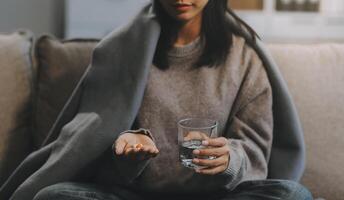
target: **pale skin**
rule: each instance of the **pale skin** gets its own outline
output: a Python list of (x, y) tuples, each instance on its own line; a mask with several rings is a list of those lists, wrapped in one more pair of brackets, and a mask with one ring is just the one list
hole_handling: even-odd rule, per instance
[(156, 156), (159, 152), (155, 144), (151, 138), (145, 135), (136, 133), (126, 133), (122, 135), (115, 141), (115, 153), (118, 155), (124, 156), (130, 159), (135, 160), (145, 160)]
[[(201, 31), (202, 13), (209, 0), (159, 0), (162, 6), (171, 17), (178, 21), (180, 25), (178, 29), (177, 39), (174, 42), (174, 46), (182, 46), (189, 43), (199, 37)], [(195, 172), (200, 174), (213, 175), (224, 172), (228, 167), (230, 160), (230, 150), (227, 139), (223, 137), (214, 138), (202, 137), (202, 144), (208, 148), (205, 148), (193, 151), (196, 158), (192, 162), (201, 166), (205, 166), (205, 168), (199, 169), (195, 169)], [(157, 156), (159, 152), (158, 148), (150, 137), (142, 134), (134, 133), (125, 133), (118, 138), (115, 142), (115, 150), (117, 155), (126, 157), (130, 159), (139, 160), (145, 160)], [(200, 158), (204, 156), (214, 156), (217, 158), (210, 160)], [(204, 135), (202, 132), (193, 132), (192, 135)]]

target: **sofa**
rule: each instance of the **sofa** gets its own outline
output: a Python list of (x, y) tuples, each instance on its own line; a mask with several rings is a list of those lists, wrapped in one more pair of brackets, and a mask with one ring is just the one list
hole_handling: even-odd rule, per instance
[[(28, 31), (19, 31), (9, 34), (0, 34), (0, 94), (0, 159), (0, 185), (2, 185), (18, 164), (31, 152), (39, 148), (77, 82), (90, 61), (92, 50), (97, 43), (98, 39), (80, 39), (60, 40), (48, 35), (42, 36), (37, 39)], [(344, 44), (320, 43), (322, 44), (267, 44), (284, 77), (297, 107), (303, 127), (307, 153), (307, 164), (301, 183), (308, 187), (315, 197), (319, 197), (330, 200), (340, 200), (344, 198), (344, 173), (340, 172), (344, 164), (344, 140), (344, 91)]]

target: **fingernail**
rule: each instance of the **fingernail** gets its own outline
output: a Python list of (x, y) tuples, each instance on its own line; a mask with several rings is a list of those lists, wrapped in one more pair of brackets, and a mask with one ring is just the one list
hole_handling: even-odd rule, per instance
[(194, 164), (195, 163), (198, 163), (200, 161), (197, 159), (193, 159)]
[(210, 143), (208, 141), (204, 140), (202, 141), (202, 145), (208, 145)]
[(195, 150), (194, 149), (193, 154), (199, 154), (201, 152), (199, 150)]
[(116, 149), (116, 151), (115, 151), (117, 155), (120, 155), (122, 153), (118, 150), (120, 149)]
[(199, 173), (200, 173), (200, 170), (199, 169), (195, 169), (196, 172)]

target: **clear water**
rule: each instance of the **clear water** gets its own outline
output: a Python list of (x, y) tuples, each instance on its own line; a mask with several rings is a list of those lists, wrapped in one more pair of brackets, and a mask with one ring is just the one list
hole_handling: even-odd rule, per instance
[[(190, 168), (197, 169), (201, 169), (206, 167), (195, 165), (197, 164), (192, 163), (192, 159), (197, 157), (191, 152), (196, 149), (201, 149), (206, 147), (202, 145), (202, 141), (200, 140), (192, 140), (188, 141), (184, 141), (179, 147), (180, 155), (180, 159), (183, 166)], [(198, 156), (198, 158), (207, 159), (213, 159), (213, 157), (207, 157), (209, 156), (203, 157), (205, 156), (201, 157)]]

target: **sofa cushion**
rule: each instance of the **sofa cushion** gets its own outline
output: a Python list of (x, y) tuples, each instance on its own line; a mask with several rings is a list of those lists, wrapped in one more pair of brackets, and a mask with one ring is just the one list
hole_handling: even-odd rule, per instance
[(11, 34), (5, 35), (0, 35), (0, 120), (0, 186), (14, 169), (26, 156), (31, 150), (31, 121), (32, 87), (33, 85), (32, 80), (33, 68), (31, 61), (32, 34), (29, 32), (22, 31)]
[(270, 45), (270, 49), (286, 80), (299, 112), (304, 131), (306, 144), (307, 156), (307, 161), (306, 170), (302, 181), (313, 193), (315, 197), (323, 197), (327, 199), (342, 199), (344, 195), (344, 178), (342, 168), (344, 165), (344, 155), (342, 151), (344, 146), (344, 105), (344, 67), (344, 44), (325, 44), (303, 45), (291, 45)]
[(92, 51), (98, 41), (93, 39), (83, 39), (67, 40), (61, 41), (51, 36), (43, 36), (36, 41), (35, 53), (38, 64), (37, 94), (35, 106), (35, 116), (34, 125), (35, 129), (34, 134), (34, 142), (36, 147), (40, 146), (44, 140), (52, 126), (63, 106), (67, 100), (90, 61)]

